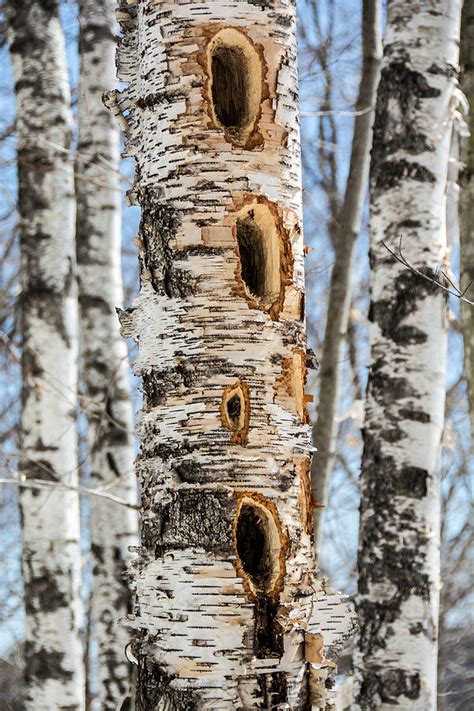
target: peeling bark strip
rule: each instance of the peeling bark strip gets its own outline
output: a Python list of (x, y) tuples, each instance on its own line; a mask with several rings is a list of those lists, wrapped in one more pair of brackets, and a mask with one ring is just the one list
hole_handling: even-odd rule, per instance
[(381, 80), (378, 92), (372, 157), (371, 234), (371, 355), (363, 452), (359, 559), (358, 606), (362, 627), (357, 664), (357, 707), (366, 711), (394, 707), (424, 711), (436, 708), (436, 673), (439, 588), (439, 487), (440, 441), (443, 427), (446, 363), (446, 329), (445, 296), (395, 261), (381, 241), (396, 248), (401, 237), (406, 260), (431, 275), (444, 266), (446, 256), (445, 194), (455, 96), (461, 2), (444, 0), (414, 3), (404, 0), (390, 2)]
[[(119, 134), (111, 113), (102, 105), (102, 94), (115, 85), (115, 0), (79, 0), (79, 34), (80, 79), (78, 102), (78, 156), (76, 166), (77, 224), (77, 247), (81, 340), (87, 398), (86, 411), (88, 422), (92, 483), (97, 488), (107, 486), (107, 491), (130, 503), (136, 502), (136, 485), (133, 473), (134, 448), (133, 441), (133, 417), (128, 378), (126, 345), (120, 335), (115, 307), (122, 304), (121, 253), (121, 221), (119, 165)], [(130, 593), (124, 575), (129, 556), (128, 547), (136, 544), (137, 532), (136, 514), (93, 496), (90, 517), (93, 565), (92, 596), (93, 631), (98, 650), (99, 705), (101, 709), (115, 709), (130, 687), (131, 665), (127, 662), (124, 650), (129, 641), (129, 633), (115, 621), (131, 610)]]
[(142, 549), (135, 573), (137, 596), (135, 613), (129, 621), (138, 634), (132, 647), (139, 669), (137, 704), (139, 709), (324, 709), (326, 704), (326, 682), (339, 646), (355, 625), (343, 598), (318, 581), (313, 550), (309, 477), (311, 443), (305, 408), (306, 346), (303, 306), (304, 283), (294, 3), (289, 1), (224, 3), (214, 0), (205, 3), (157, 1), (120, 4), (119, 16), (124, 32), (118, 55), (119, 75), (129, 88), (110, 102), (128, 121), (127, 153), (137, 159), (137, 178), (133, 196), (143, 209), (140, 236), (141, 292), (133, 308), (121, 314), (122, 331), (140, 344), (135, 370), (143, 377), (144, 405), (140, 420), (141, 455), (137, 466), (142, 490)]
[[(25, 477), (77, 485), (76, 410), (77, 402), (77, 306), (73, 274), (75, 213), (73, 171), (70, 154), (73, 130), (64, 42), (58, 11), (59, 1), (39, 2), (33, 0), (7, 1), (8, 37), (15, 82), (17, 120), (20, 232), (22, 267), (22, 289), (21, 304), (23, 333), (21, 443), (20, 470)], [(80, 568), (81, 564), (78, 493), (71, 491), (43, 491), (21, 488), (20, 495), (23, 541), (23, 566), (26, 612), (25, 708), (36, 711), (55, 708), (82, 709), (84, 702)]]

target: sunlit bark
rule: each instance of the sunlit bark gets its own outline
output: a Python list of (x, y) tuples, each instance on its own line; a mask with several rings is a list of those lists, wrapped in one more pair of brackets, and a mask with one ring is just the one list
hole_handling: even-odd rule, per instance
[(214, 0), (203, 3), (159, 1), (121, 4), (119, 16), (124, 32), (118, 58), (120, 78), (129, 84), (121, 96), (110, 94), (107, 102), (128, 133), (128, 153), (137, 159), (137, 180), (131, 197), (141, 205), (140, 250), (141, 290), (133, 308), (121, 315), (124, 334), (134, 337), (140, 348), (135, 370), (142, 377), (144, 401), (139, 430), (141, 445), (138, 472), (142, 489), (142, 550), (136, 570), (137, 604), (129, 623), (138, 632), (131, 650), (138, 662), (138, 709), (326, 708), (326, 681), (341, 642), (350, 634), (354, 622), (343, 600), (317, 579), (313, 547), (310, 478), (311, 434), (306, 415), (304, 386), (308, 365), (304, 321), (304, 283), (294, 2), (290, 1), (224, 3)]
[(439, 477), (441, 433), (443, 429), (446, 367), (446, 306), (444, 293), (399, 263), (383, 244), (396, 252), (400, 245), (406, 260), (434, 278), (447, 260), (445, 220), (447, 173), (454, 113), (461, 3), (445, 0), (413, 3), (406, 0), (392, 0), (389, 7), (382, 72), (378, 92), (371, 169), (371, 260), (372, 270), (370, 318), (371, 324), (371, 353), (362, 468), (358, 601), (361, 629), (358, 665), (358, 707), (365, 710), (399, 708), (426, 711), (436, 708), (436, 669), (439, 590)]

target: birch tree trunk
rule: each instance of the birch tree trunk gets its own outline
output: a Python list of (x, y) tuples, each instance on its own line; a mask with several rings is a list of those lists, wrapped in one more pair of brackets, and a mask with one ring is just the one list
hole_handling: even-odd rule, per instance
[(349, 173), (342, 207), (335, 219), (334, 230), (335, 261), (332, 272), (320, 375), (320, 389), (317, 421), (313, 428), (313, 439), (317, 452), (313, 458), (311, 470), (312, 488), (319, 505), (315, 512), (315, 540), (317, 557), (321, 551), (324, 510), (328, 503), (330, 478), (334, 466), (337, 438), (339, 401), (351, 297), (351, 282), (356, 241), (360, 228), (368, 180), (374, 111), (382, 49), (380, 31), (380, 0), (362, 0), (362, 42), (363, 60), (355, 121)]
[[(469, 103), (469, 116), (468, 120), (470, 135), (461, 141), (461, 159), (464, 164), (460, 177), (460, 229), (461, 251), (461, 278), (460, 283), (465, 287), (470, 283), (474, 284), (474, 8), (472, 2), (464, 2), (462, 17), (461, 46), (462, 88)], [(462, 302), (461, 307), (462, 326), (464, 339), (464, 355), (465, 371), (468, 383), (468, 389), (472, 437), (474, 442), (474, 310), (472, 306)], [(473, 299), (474, 285), (466, 296), (471, 300)]]
[(435, 276), (446, 260), (445, 195), (455, 97), (461, 3), (457, 1), (417, 2), (393, 0), (389, 7), (383, 65), (378, 92), (371, 169), (371, 257), (372, 272), (370, 317), (372, 346), (363, 452), (359, 562), (358, 601), (361, 629), (358, 665), (358, 707), (365, 710), (399, 708), (424, 710), (436, 709), (436, 669), (439, 587), (439, 483), (440, 445), (444, 414), (446, 362), (446, 306), (443, 292), (396, 261), (383, 244), (397, 252), (401, 239), (404, 258), (430, 278)]
[(137, 158), (137, 178), (132, 197), (141, 205), (140, 250), (141, 290), (134, 307), (121, 315), (123, 330), (140, 344), (136, 370), (142, 377), (144, 401), (139, 430), (141, 445), (138, 472), (142, 490), (142, 549), (136, 572), (137, 607), (129, 622), (137, 633), (132, 649), (138, 663), (138, 709), (323, 709), (326, 705), (326, 679), (339, 645), (352, 631), (353, 619), (343, 599), (317, 579), (313, 549), (310, 471), (311, 433), (306, 414), (304, 386), (308, 361), (304, 317), (304, 283), (294, 1), (177, 3), (160, 0), (121, 5), (119, 15), (124, 32), (118, 58), (120, 78), (129, 84), (123, 95), (109, 94), (108, 102), (128, 132), (128, 153)]
[[(108, 492), (132, 503), (136, 501), (136, 483), (133, 474), (133, 416), (130, 395), (126, 344), (121, 337), (115, 307), (122, 304), (121, 253), (121, 200), (119, 172), (119, 134), (111, 115), (102, 102), (102, 94), (115, 85), (115, 0), (79, 0), (79, 25), (80, 82), (78, 106), (78, 156), (76, 168), (77, 220), (77, 249), (84, 381), (86, 386), (92, 485), (96, 488), (106, 487)], [(114, 709), (129, 688), (131, 666), (126, 660), (124, 650), (130, 635), (116, 620), (130, 612), (130, 593), (123, 576), (129, 558), (128, 547), (136, 544), (137, 528), (136, 512), (92, 496), (90, 517), (93, 564), (92, 598), (93, 631), (98, 649), (99, 704), (101, 709)]]
[[(75, 211), (73, 169), (70, 152), (73, 130), (64, 42), (58, 14), (59, 2), (42, 3), (31, 0), (8, 0), (6, 4), (9, 44), (13, 67), (16, 97), (22, 290), (21, 302), (23, 331), (21, 445), (20, 468), (22, 477), (77, 485), (76, 409), (77, 405), (77, 305), (74, 272), (74, 229)], [(25, 675), (26, 691), (25, 706), (29, 709), (83, 709), (84, 683), (81, 633), (82, 615), (80, 596), (80, 526), (78, 493), (73, 491), (20, 488), (20, 501), (23, 535), (23, 569), (26, 611)]]

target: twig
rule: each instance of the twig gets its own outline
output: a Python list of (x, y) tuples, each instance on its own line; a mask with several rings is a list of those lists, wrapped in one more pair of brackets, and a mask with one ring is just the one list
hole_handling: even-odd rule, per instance
[(451, 289), (447, 287), (437, 280), (425, 274), (407, 261), (402, 252), (402, 237), (400, 237), (398, 253), (394, 252), (383, 240), (381, 243), (394, 258), (408, 269), (417, 275), (453, 296), (470, 305), (474, 305), (474, 301), (468, 300), (464, 295), (469, 289), (472, 282), (461, 292), (459, 288), (454, 284), (444, 272), (441, 272), (446, 279), (453, 288)]
[(38, 479), (23, 480), (6, 478), (0, 478), (0, 484), (10, 484), (15, 485), (21, 488), (38, 489), (74, 491), (80, 494), (97, 496), (108, 500), (114, 503), (136, 510), (140, 510), (140, 506), (126, 501), (112, 494), (97, 490), (85, 487), (69, 485), (59, 482), (54, 482)]

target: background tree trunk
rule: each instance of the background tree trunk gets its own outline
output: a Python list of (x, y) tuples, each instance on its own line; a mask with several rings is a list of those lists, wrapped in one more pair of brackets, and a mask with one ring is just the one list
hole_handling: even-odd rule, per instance
[(161, 2), (131, 6), (123, 1), (119, 15), (125, 32), (118, 56), (120, 77), (130, 85), (119, 101), (113, 93), (107, 101), (128, 131), (128, 152), (138, 160), (134, 197), (141, 206), (140, 251), (141, 291), (133, 309), (121, 316), (124, 334), (133, 336), (140, 346), (135, 371), (142, 376), (144, 400), (140, 421), (141, 454), (138, 471), (142, 489), (142, 553), (136, 570), (137, 606), (130, 623), (139, 633), (132, 648), (138, 662), (138, 709), (231, 708), (325, 708), (325, 681), (340, 642), (352, 631), (353, 620), (340, 596), (326, 589), (316, 576), (312, 532), (312, 503), (309, 477), (311, 442), (304, 395), (307, 360), (304, 317), (304, 283), (294, 3), (281, 0), (265, 3)]
[(395, 703), (406, 709), (436, 709), (436, 665), (439, 592), (439, 483), (440, 445), (444, 412), (446, 363), (446, 310), (444, 293), (397, 262), (382, 243), (397, 251), (401, 239), (404, 258), (433, 278), (446, 261), (445, 193), (455, 95), (461, 3), (444, 1), (412, 3), (405, 0), (395, 0), (390, 4), (381, 79), (378, 91), (371, 170), (371, 240), (372, 288), (370, 314), (372, 347), (364, 437), (362, 477), (358, 596), (361, 631), (358, 665), (358, 704), (361, 709), (390, 709)]
[[(473, 283), (466, 297), (472, 300), (474, 292), (474, 117), (474, 7), (472, 2), (466, 1), (463, 6), (461, 40), (462, 88), (469, 102), (469, 115), (468, 122), (470, 135), (461, 141), (461, 159), (464, 163), (460, 176), (460, 229), (461, 251), (461, 287), (465, 288), (469, 283)], [(465, 371), (468, 383), (468, 392), (470, 409), (472, 438), (474, 442), (474, 308), (469, 304), (461, 303), (461, 313), (464, 342)]]
[(382, 49), (380, 31), (380, 0), (362, 0), (362, 43), (363, 59), (358, 100), (356, 107), (357, 114), (355, 119), (349, 173), (343, 204), (332, 227), (334, 237), (335, 261), (332, 271), (324, 343), (319, 376), (320, 384), (317, 420), (313, 427), (313, 439), (317, 452), (313, 458), (311, 469), (312, 488), (318, 503), (322, 505), (315, 510), (315, 537), (316, 553), (319, 557), (322, 540), (324, 510), (328, 502), (330, 478), (333, 469), (336, 449), (341, 381), (352, 291), (351, 282), (356, 241), (360, 228), (368, 179), (374, 110)]
[[(78, 477), (76, 433), (77, 383), (77, 306), (74, 273), (74, 226), (75, 212), (73, 170), (70, 151), (73, 130), (64, 42), (58, 14), (59, 2), (42, 3), (31, 0), (16, 0), (6, 3), (9, 28), (9, 42), (15, 81), (17, 115), (20, 233), (22, 268), (22, 297), (23, 354), (22, 359), (21, 474), (27, 479), (41, 479), (76, 486)], [(25, 653), (26, 707), (32, 710), (58, 708), (83, 709), (84, 685), (80, 588), (80, 526), (78, 493), (73, 491), (21, 488), (20, 497), (23, 532), (23, 566), (26, 612), (26, 648)]]
[[(107, 491), (131, 503), (136, 502), (136, 482), (133, 473), (133, 417), (128, 378), (128, 364), (126, 344), (121, 337), (115, 307), (122, 304), (121, 251), (121, 202), (119, 164), (119, 135), (110, 113), (102, 103), (102, 94), (115, 85), (115, 0), (79, 0), (79, 26), (80, 81), (78, 107), (78, 156), (76, 168), (78, 273), (84, 379), (88, 398), (86, 408), (89, 430), (91, 470), (91, 483), (94, 488), (106, 487)], [(98, 702), (101, 709), (114, 709), (129, 689), (131, 666), (125, 658), (124, 649), (129, 640), (128, 632), (117, 623), (117, 617), (124, 617), (130, 610), (130, 594), (124, 575), (129, 555), (128, 546), (136, 544), (137, 516), (132, 510), (117, 506), (99, 497), (92, 497), (90, 518), (93, 564), (92, 597), (93, 632), (98, 648)]]

